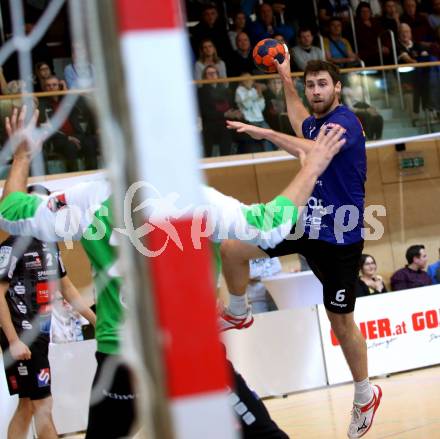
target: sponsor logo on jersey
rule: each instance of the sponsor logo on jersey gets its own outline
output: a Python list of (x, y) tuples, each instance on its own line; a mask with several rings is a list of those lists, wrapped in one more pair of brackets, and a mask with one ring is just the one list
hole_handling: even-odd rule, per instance
[(2, 246), (0, 249), (0, 270), (5, 270), (8, 265), (9, 261), (11, 257), (12, 249), (12, 247), (8, 246)]
[(17, 309), (21, 312), (19, 313), (25, 314), (27, 313), (27, 309), (26, 305), (21, 302), (18, 304), (17, 305)]
[(34, 259), (25, 262), (25, 268), (28, 269), (42, 268), (42, 262), (40, 256), (39, 257), (38, 253), (34, 253), (32, 254), (31, 254)]
[(37, 375), (37, 383), (39, 388), (46, 387), (48, 387), (50, 384), (50, 369), (48, 368), (44, 368), (40, 370), (40, 371)]
[(57, 269), (54, 269), (50, 270), (43, 270), (38, 272), (37, 275), (39, 280), (41, 279), (45, 279), (51, 276), (55, 276), (58, 274), (58, 270)]
[(18, 389), (18, 384), (16, 376), (12, 375), (8, 377), (8, 378), (10, 385), (11, 389), (15, 391), (16, 390)]
[(25, 320), (23, 320), (22, 323), (22, 328), (28, 330), (32, 329), (32, 325), (29, 321)]
[(48, 208), (53, 212), (56, 212), (67, 206), (66, 198), (64, 193), (53, 196), (51, 197), (50, 197), (47, 204)]
[(37, 304), (46, 304), (50, 302), (50, 286), (49, 282), (38, 282), (36, 286), (36, 300)]
[(8, 273), (8, 278), (11, 279), (12, 279), (14, 271), (15, 271), (16, 266), (18, 259), (16, 256), (13, 256), (11, 262), (10, 267)]
[(28, 371), (27, 367), (22, 364), (24, 363), (20, 363), (18, 367), (17, 368), (18, 372), (20, 376), (28, 376)]
[(24, 285), (22, 285), (19, 281), (14, 287), (13, 289), (16, 294), (19, 295), (24, 295), (26, 293), (26, 289)]

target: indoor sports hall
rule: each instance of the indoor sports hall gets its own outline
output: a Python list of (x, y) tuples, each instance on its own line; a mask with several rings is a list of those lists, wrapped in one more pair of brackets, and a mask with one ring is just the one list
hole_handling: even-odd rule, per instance
[(0, 439), (119, 439), (331, 439), (350, 438), (387, 439), (440, 439), (440, 85), (440, 0), (0, 0)]

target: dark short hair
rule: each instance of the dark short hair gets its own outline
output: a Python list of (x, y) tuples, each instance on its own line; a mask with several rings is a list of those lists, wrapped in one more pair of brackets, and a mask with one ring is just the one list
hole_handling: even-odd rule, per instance
[(201, 14), (208, 10), (214, 9), (218, 11), (217, 5), (214, 3), (210, 3), (203, 5), (203, 6), (201, 10)]
[(332, 22), (336, 22), (336, 21), (341, 23), (342, 25), (342, 19), (338, 17), (334, 16), (330, 18), (329, 23), (330, 25)]
[(49, 69), (50, 70), (51, 70), (48, 62), (42, 61), (35, 63), (35, 72), (38, 72), (42, 66), (46, 65)]
[(43, 195), (50, 195), (51, 193), (51, 191), (46, 187), (40, 184), (32, 184), (27, 186), (27, 193), (32, 194), (30, 193), (35, 193)]
[(368, 8), (370, 11), (371, 13), (371, 7), (369, 3), (365, 1), (361, 1), (358, 5), (356, 9), (356, 14), (355, 12), (356, 18), (359, 18), (360, 16), (360, 12), (362, 8)]
[(206, 79), (207, 70), (209, 69), (213, 69), (217, 72), (217, 76), (219, 73), (218, 68), (213, 64), (208, 64), (203, 70), (202, 75), (202, 79)]
[(340, 72), (337, 66), (331, 63), (325, 61), (319, 60), (310, 60), (306, 65), (303, 78), (305, 84), (307, 74), (315, 74), (319, 72), (324, 71), (328, 72), (332, 79), (334, 86), (337, 82), (341, 82), (340, 76)]
[(410, 264), (412, 263), (414, 258), (416, 257), (420, 257), (420, 253), (422, 249), (426, 249), (424, 245), (413, 245), (409, 247), (406, 252), (406, 259), (409, 265)]
[(312, 35), (313, 37), (313, 32), (311, 28), (309, 27), (300, 27), (298, 31), (298, 36), (302, 33), (310, 32)]
[(363, 268), (363, 267), (366, 262), (367, 258), (371, 258), (376, 266), (377, 264), (375, 259), (372, 255), (366, 254), (362, 254), (360, 258), (359, 264), (359, 268), (361, 272)]

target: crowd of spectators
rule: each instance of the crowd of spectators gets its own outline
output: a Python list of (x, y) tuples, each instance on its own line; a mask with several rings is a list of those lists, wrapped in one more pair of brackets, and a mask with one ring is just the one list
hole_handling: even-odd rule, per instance
[[(212, 66), (216, 67), (218, 77), (236, 77), (261, 74), (253, 63), (252, 50), (255, 44), (263, 38), (274, 38), (288, 45), (293, 71), (303, 71), (307, 62), (313, 59), (324, 59), (343, 68), (395, 63), (391, 33), (396, 43), (396, 63), (415, 63), (440, 59), (440, 0), (317, 0), (317, 18), (312, 3), (300, 12), (289, 2), (281, 0), (266, 1), (239, 0), (228, 2), (187, 1), (187, 8), (196, 25), (187, 27), (194, 55), (194, 78), (201, 79), (205, 67)], [(276, 85), (256, 80), (248, 94), (254, 96), (253, 110), (260, 109), (250, 117), (240, 98), (244, 86), (242, 81), (221, 85), (232, 89), (229, 111), (233, 109), (241, 111), (235, 115), (241, 120), (253, 123), (267, 124), (275, 130), (291, 131), (289, 124), (285, 124), (282, 91), (276, 92)], [(415, 124), (420, 110), (434, 110), (440, 113), (440, 94), (431, 93), (433, 83), (440, 80), (440, 68), (426, 68), (416, 70), (402, 75), (403, 91), (409, 95), (409, 111)], [(344, 103), (352, 108), (363, 123), (368, 140), (381, 139), (383, 128), (383, 117), (357, 93), (349, 90), (359, 86), (346, 81), (343, 86), (348, 90), (342, 97)], [(250, 150), (241, 140), (233, 137), (232, 142), (233, 146), (225, 149), (231, 154)], [(203, 123), (207, 118), (204, 111), (213, 112), (200, 101)], [(257, 145), (257, 150), (268, 150), (269, 146)], [(381, 39), (381, 53), (379, 53), (378, 37)], [(224, 146), (219, 144), (221, 151), (225, 151)], [(218, 118), (219, 123), (224, 120), (223, 116)], [(355, 25), (353, 32), (351, 16)], [(213, 153), (214, 149), (210, 145), (209, 150)]]
[[(301, 72), (310, 59), (325, 59), (342, 67), (360, 66), (362, 62), (369, 66), (379, 65), (382, 58), (385, 63), (394, 63), (390, 32), (394, 35), (396, 42), (398, 63), (410, 63), (440, 59), (440, 0), (316, 0), (316, 14), (312, 1), (303, 3), (299, 9), (293, 2), (284, 0), (232, 0), (227, 2), (204, 0), (185, 0), (188, 17), (188, 32), (192, 49), (194, 79), (214, 79), (261, 73), (257, 71), (253, 62), (252, 49), (257, 42), (264, 38), (275, 38), (287, 45), (291, 54), (292, 70)], [(290, 130), (289, 125), (283, 122), (283, 100), (274, 83), (262, 85), (256, 80), (248, 94), (256, 96), (252, 112), (258, 108), (260, 114), (254, 113), (252, 117), (240, 98), (244, 84), (236, 82), (216, 87), (199, 86), (203, 128), (208, 127), (204, 122), (211, 121), (208, 130), (213, 130), (212, 115), (217, 112), (216, 120), (220, 124), (232, 110), (236, 117), (246, 121), (267, 124), (275, 129), (283, 126), (286, 131)], [(440, 113), (440, 97), (430, 92), (430, 85), (440, 78), (439, 69), (417, 69), (417, 71), (403, 76), (404, 91), (413, 93), (412, 111), (416, 116), (419, 111), (433, 108)], [(84, 50), (80, 47), (73, 45), (71, 53), (71, 62), (58, 71), (58, 79), (62, 89), (92, 87), (95, 74), (93, 66), (87, 62)], [(45, 81), (54, 74), (54, 60), (47, 45), (40, 43), (32, 51), (32, 60), (34, 67), (33, 78), (23, 78), (28, 92), (32, 83), (34, 91), (45, 91)], [(372, 107), (366, 107), (365, 99), (356, 101), (357, 111), (367, 126), (366, 130), (368, 139), (377, 139), (381, 137), (383, 121)], [(219, 104), (209, 110), (204, 103), (218, 100), (225, 87), (230, 87), (228, 105)], [(7, 83), (18, 78), (9, 65), (4, 77), (0, 75), (2, 93), (8, 93)], [(229, 136), (219, 147), (222, 153), (248, 149), (240, 139), (233, 139), (234, 146), (224, 147)], [(382, 39), (382, 54), (378, 52), (377, 37)], [(26, 23), (26, 33), (32, 32), (34, 23)], [(209, 145), (205, 147), (205, 153), (213, 154), (213, 146)], [(260, 145), (263, 150), (272, 149), (267, 145)], [(355, 23), (353, 33), (351, 15)], [(205, 139), (213, 136), (204, 133)], [(219, 102), (225, 102), (223, 95)]]
[(382, 277), (378, 272), (377, 264), (375, 259), (372, 255), (364, 254), (361, 257), (359, 275), (356, 286), (356, 297), (362, 297), (392, 291), (397, 291), (433, 285), (440, 283), (440, 248), (439, 251), (439, 260), (428, 266), (428, 256), (424, 245), (419, 244), (410, 246), (406, 251), (405, 256), (407, 264), (394, 272), (390, 279), (390, 289), (387, 288)]
[[(224, 2), (197, 2), (200, 8), (197, 25), (188, 28), (195, 59), (199, 58), (199, 52), (203, 41), (210, 40), (216, 49), (219, 57), (225, 62), (227, 77), (238, 70), (234, 61), (238, 35), (244, 33), (248, 36), (252, 48), (260, 39), (281, 36), (290, 48), (301, 45), (311, 48), (312, 42), (305, 42), (301, 34), (304, 29), (310, 31), (315, 48), (319, 45), (318, 32), (324, 37), (325, 55), (328, 60), (339, 64), (356, 63), (359, 58), (368, 66), (380, 64), (377, 39), (380, 35), (384, 43), (382, 50), (385, 63), (392, 63), (390, 38), (386, 31), (391, 30), (397, 41), (400, 24), (405, 23), (411, 28), (414, 44), (420, 44), (428, 51), (437, 45), (437, 29), (440, 24), (440, 0), (371, 0), (367, 1), (351, 0), (321, 0), (317, 2), (318, 17), (315, 16), (313, 7), (297, 12), (289, 2), (278, 0), (260, 2), (243, 0), (232, 2), (229, 10), (225, 10)], [(293, 49), (293, 62), (299, 71), (302, 64), (300, 59), (296, 60), (296, 53)], [(354, 33), (351, 25), (350, 14), (354, 19)], [(357, 46), (357, 53), (352, 49)]]

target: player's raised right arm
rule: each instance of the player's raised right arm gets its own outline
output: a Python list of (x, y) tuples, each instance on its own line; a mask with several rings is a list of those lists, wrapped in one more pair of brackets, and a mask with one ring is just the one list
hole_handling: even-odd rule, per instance
[(305, 119), (310, 116), (310, 115), (297, 92), (294, 82), (291, 76), (290, 61), (290, 56), (288, 51), (284, 60), (281, 64), (276, 60), (274, 61), (283, 84), (284, 92), (286, 101), (289, 120), (295, 133), (298, 137), (303, 137), (302, 129), (302, 125)]

